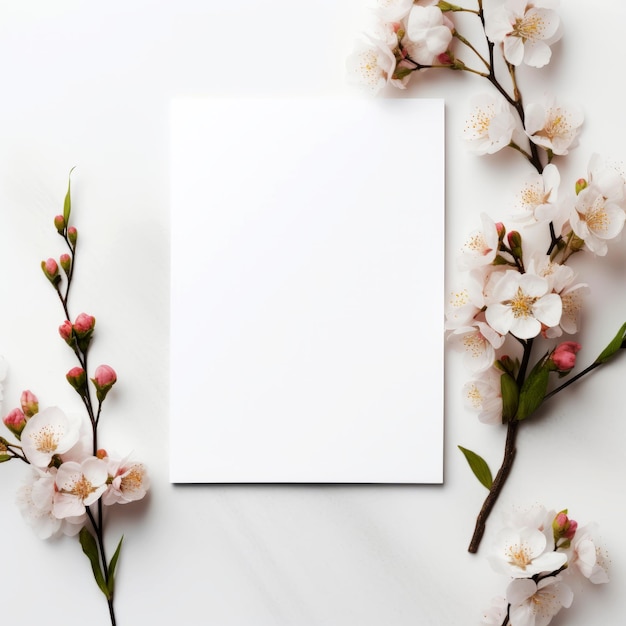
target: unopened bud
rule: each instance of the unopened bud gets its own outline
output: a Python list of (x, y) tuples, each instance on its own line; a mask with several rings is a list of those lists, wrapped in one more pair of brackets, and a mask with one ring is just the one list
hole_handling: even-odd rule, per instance
[(82, 396), (84, 396), (86, 391), (86, 375), (85, 370), (80, 367), (74, 367), (66, 373), (66, 378), (70, 385)]
[(98, 401), (102, 402), (105, 398), (108, 392), (116, 382), (117, 378), (115, 370), (111, 367), (107, 365), (99, 365), (95, 371), (94, 376), (91, 380), (96, 389)]
[(65, 320), (61, 326), (59, 326), (58, 330), (61, 337), (71, 346), (73, 334), (73, 328), (71, 323), (69, 320)]
[(553, 534), (555, 543), (556, 544), (563, 540), (558, 547), (563, 548), (568, 548), (575, 534), (578, 527), (578, 523), (567, 516), (568, 510), (565, 509), (556, 515), (552, 523)]
[(60, 263), (60, 264), (66, 275), (69, 275), (71, 266), (71, 259), (70, 255), (65, 253), (61, 255), (59, 259)]
[(495, 224), (495, 225), (499, 240), (502, 241), (506, 233), (506, 229), (504, 224), (501, 222), (499, 222)]
[(15, 407), (8, 415), (3, 418), (3, 422), (8, 429), (19, 439), (27, 421), (25, 414), (21, 409)]
[(108, 457), (108, 454), (106, 450), (102, 448), (99, 448), (96, 453), (96, 457), (99, 459), (104, 459)]
[(588, 181), (583, 178), (581, 178), (576, 181), (575, 186), (575, 190), (577, 196), (583, 189), (585, 189), (588, 185)]
[(37, 397), (29, 390), (24, 390), (21, 395), (20, 402), (22, 410), (27, 419), (31, 417), (38, 412), (39, 408), (38, 401)]
[(576, 364), (576, 354), (581, 348), (580, 344), (572, 341), (567, 341), (558, 345), (556, 349), (552, 353), (549, 358), (549, 360), (555, 370), (560, 374), (564, 375), (570, 372)]
[(66, 223), (64, 218), (63, 215), (57, 215), (54, 219), (54, 224), (59, 234), (63, 235), (64, 231), (65, 231)]
[(85, 313), (80, 313), (77, 317), (72, 327), (74, 331), (79, 338), (83, 338), (94, 330), (95, 324), (96, 321), (94, 317)]
[(44, 273), (51, 283), (55, 285), (59, 282), (60, 278), (58, 265), (55, 259), (51, 258), (41, 262), (41, 266)]
[(71, 226), (67, 229), (67, 236), (72, 246), (75, 246), (77, 241), (77, 230), (75, 227)]

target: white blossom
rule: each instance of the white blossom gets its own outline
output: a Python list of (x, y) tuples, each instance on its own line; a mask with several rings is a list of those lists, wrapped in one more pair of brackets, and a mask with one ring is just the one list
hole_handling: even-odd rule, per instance
[(556, 103), (553, 97), (547, 97), (543, 103), (530, 103), (525, 108), (525, 125), (526, 133), (532, 142), (546, 149), (550, 150), (556, 155), (566, 155), (569, 148), (576, 145), (578, 131), (584, 120), (582, 112), (576, 107), (572, 105), (564, 106)]
[(484, 322), (476, 321), (473, 326), (467, 326), (459, 328), (449, 335), (449, 340), (456, 350), (463, 353), (464, 357), (463, 361), (466, 367), (473, 373), (479, 373), (486, 370), (493, 365), (496, 358), (496, 350), (500, 348), (504, 342), (505, 338), (500, 335)]
[(472, 107), (470, 116), (465, 125), (464, 136), (473, 152), (479, 155), (492, 154), (509, 145), (516, 129), (516, 120), (509, 105), (503, 97), (492, 94), (482, 94), (472, 98), (471, 103)]
[(466, 240), (461, 250), (461, 255), (458, 261), (460, 269), (470, 269), (491, 264), (494, 260), (498, 251), (499, 243), (499, 238), (496, 225), (493, 221), (486, 213), (481, 213), (482, 229), (473, 231)]
[(464, 386), (462, 390), (463, 398), (465, 407), (476, 413), (480, 422), (495, 425), (502, 424), (502, 414), (503, 408), (500, 379), (502, 373), (492, 367), (481, 374), (481, 377), (468, 382)]
[(576, 566), (581, 573), (593, 583), (598, 584), (609, 582), (607, 560), (603, 551), (599, 544), (597, 536), (598, 532), (597, 525), (593, 523), (578, 529), (572, 543), (573, 553), (572, 560), (572, 564)]
[(553, 551), (544, 533), (536, 528), (522, 527), (518, 529), (507, 527), (499, 532), (495, 538), (489, 560), (493, 568), (497, 571), (515, 578), (527, 578), (542, 572), (553, 572), (557, 570), (567, 562), (567, 557), (564, 553)]
[(544, 169), (542, 174), (536, 173), (530, 174), (517, 197), (517, 210), (513, 217), (517, 222), (532, 223), (543, 223), (553, 221), (558, 210), (557, 200), (560, 181), (560, 174), (555, 164), (548, 164)]
[(396, 65), (396, 60), (392, 50), (386, 42), (373, 39), (358, 40), (355, 45), (355, 50), (346, 60), (346, 66), (349, 82), (359, 86), (374, 94), (378, 93), (392, 78)]
[(561, 38), (559, 14), (549, 8), (544, 8), (545, 3), (538, 1), (531, 3), (526, 0), (509, 0), (486, 16), (486, 33), (493, 42), (502, 44), (505, 58), (511, 64), (517, 66), (523, 63), (535, 67), (542, 67), (550, 61), (551, 55), (550, 46)]
[(107, 481), (108, 475), (106, 463), (101, 459), (94, 457), (90, 457), (79, 463), (71, 461), (62, 464), (58, 469), (55, 482), (56, 488), (52, 510), (54, 515), (59, 518), (73, 517), (84, 514), (87, 507), (96, 502), (107, 489)]
[(409, 14), (406, 26), (406, 35), (402, 43), (410, 58), (421, 65), (430, 65), (438, 55), (446, 52), (452, 39), (452, 32), (441, 10), (435, 6), (426, 6), (414, 5)]
[(36, 467), (45, 468), (49, 465), (54, 455), (59, 455), (67, 452), (79, 441), (80, 431), (80, 420), (67, 416), (58, 407), (49, 407), (40, 411), (28, 420), (21, 435), (23, 450), (29, 462)]
[(502, 278), (495, 287), (492, 296), (492, 301), (488, 306), (485, 314), (487, 323), (499, 333), (504, 335), (509, 332), (520, 339), (528, 339), (537, 336), (541, 330), (543, 325), (549, 327), (558, 325), (562, 314), (562, 303), (559, 295), (549, 292), (549, 283), (547, 279), (527, 272), (522, 274), (515, 270), (507, 270)]
[(507, 589), (507, 599), (511, 605), (509, 617), (510, 623), (516, 626), (547, 626), (555, 615), (559, 612), (562, 607), (568, 608), (573, 600), (573, 593), (569, 586), (561, 581), (559, 577), (543, 578), (537, 582), (529, 578), (513, 580)]

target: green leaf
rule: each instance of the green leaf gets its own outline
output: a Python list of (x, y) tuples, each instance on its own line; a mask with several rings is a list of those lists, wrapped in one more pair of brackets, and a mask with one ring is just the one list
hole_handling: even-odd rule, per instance
[(5, 461), (10, 461), (13, 457), (10, 455), (4, 454), (0, 454), (0, 463), (7, 462)]
[(96, 541), (92, 534), (88, 531), (86, 527), (83, 527), (79, 534), (80, 543), (84, 553), (89, 558), (96, 583), (107, 599), (110, 599), (110, 595), (100, 564), (99, 555)]
[(485, 460), (477, 454), (459, 445), (458, 447), (464, 455), (470, 467), (480, 483), (488, 489), (491, 489), (493, 481), (491, 470)]
[(503, 373), (500, 378), (501, 392), (503, 403), (502, 421), (505, 423), (511, 421), (515, 416), (518, 408), (519, 396), (519, 391), (517, 383), (511, 375), (507, 373)]
[(595, 361), (597, 363), (604, 363), (609, 359), (621, 348), (622, 344), (626, 337), (626, 322), (621, 327), (616, 335)]
[(75, 168), (73, 167), (70, 171), (68, 177), (68, 186), (66, 194), (64, 201), (63, 215), (66, 225), (68, 225), (71, 212), (71, 195), (70, 191), (71, 185), (71, 174)]
[(524, 420), (537, 410), (542, 403), (545, 397), (547, 389), (549, 377), (549, 371), (545, 363), (545, 358), (540, 360), (523, 384), (520, 391), (518, 408), (516, 416), (516, 420)]
[(115, 572), (124, 537), (122, 536), (119, 542), (115, 552), (112, 557), (109, 566), (109, 572), (108, 587), (109, 597), (113, 598), (114, 588)]

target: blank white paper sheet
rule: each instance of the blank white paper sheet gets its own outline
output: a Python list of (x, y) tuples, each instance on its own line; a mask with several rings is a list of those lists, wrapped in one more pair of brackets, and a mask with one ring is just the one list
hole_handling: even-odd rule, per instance
[(171, 112), (171, 482), (180, 483), (441, 483), (443, 470), (444, 139), (444, 109), (442, 100), (390, 99), (306, 99), (193, 98), (173, 101)]

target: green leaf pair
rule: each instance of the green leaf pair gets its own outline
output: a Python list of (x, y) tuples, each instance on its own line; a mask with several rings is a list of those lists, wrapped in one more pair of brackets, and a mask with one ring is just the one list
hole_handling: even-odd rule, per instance
[(101, 566), (98, 548), (96, 540), (86, 527), (83, 527), (79, 534), (80, 543), (83, 551), (90, 561), (95, 580), (98, 586), (109, 602), (113, 597), (115, 576), (115, 571), (119, 557), (123, 540), (123, 535), (108, 566), (108, 582), (103, 572)]

